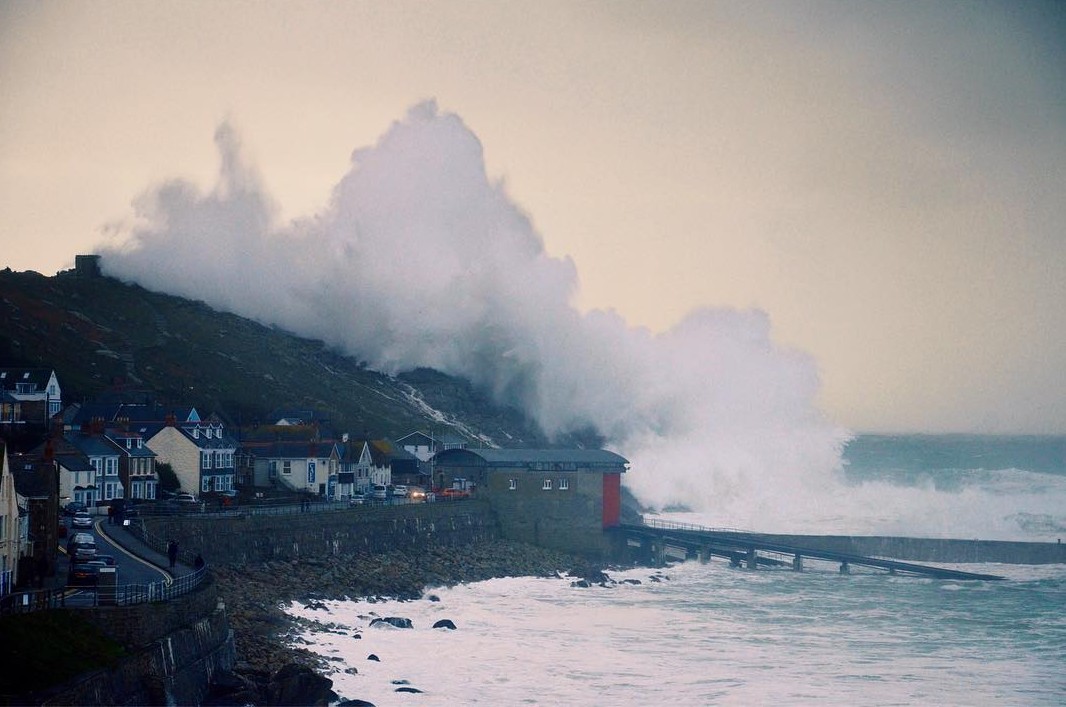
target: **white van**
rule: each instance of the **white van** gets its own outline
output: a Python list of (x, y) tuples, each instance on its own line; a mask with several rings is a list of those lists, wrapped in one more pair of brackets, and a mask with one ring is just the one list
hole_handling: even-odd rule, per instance
[(386, 485), (377, 484), (372, 487), (371, 499), (381, 501), (385, 501), (388, 497), (388, 489)]

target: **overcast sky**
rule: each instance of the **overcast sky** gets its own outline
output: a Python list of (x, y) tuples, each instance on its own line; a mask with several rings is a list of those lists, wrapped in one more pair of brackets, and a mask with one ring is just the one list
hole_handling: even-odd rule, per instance
[(488, 171), (527, 215), (552, 256), (572, 258), (579, 282), (577, 307), (613, 309), (632, 325), (663, 332), (699, 306), (763, 309), (778, 343), (811, 353), (822, 376), (821, 407), (838, 423), (859, 431), (1066, 432), (1066, 2), (463, 2), (182, 2), (0, 2), (0, 265), (52, 274), (102, 243), (107, 224), (131, 218), (133, 200), (168, 178), (181, 177), (210, 187), (219, 170), (214, 134), (225, 120), (237, 132), (283, 222), (320, 211), (351, 164), (352, 151), (373, 144), (416, 103), (433, 98), (444, 112), (457, 114), (482, 143)]

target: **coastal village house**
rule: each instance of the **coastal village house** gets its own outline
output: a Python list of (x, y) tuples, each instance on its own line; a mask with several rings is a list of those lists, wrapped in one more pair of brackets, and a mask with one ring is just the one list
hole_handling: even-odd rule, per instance
[(55, 451), (55, 460), (58, 468), (60, 481), (60, 504), (65, 505), (73, 500), (83, 504), (88, 508), (95, 507), (101, 495), (101, 486), (98, 481), (99, 474), (84, 454), (74, 446), (60, 444)]
[(432, 458), (437, 484), (442, 485), (460, 479), (475, 486), (478, 496), (488, 500), (500, 518), (505, 536), (511, 539), (570, 550), (600, 551), (605, 541), (602, 530), (619, 525), (621, 509), (621, 475), (627, 470), (628, 461), (619, 455), (605, 450), (575, 449), (452, 449), (439, 452)]
[(52, 459), (57, 470), (59, 494), (58, 503), (64, 505), (71, 501), (78, 501), (90, 509), (125, 497), (124, 488), (118, 471), (120, 451), (100, 434), (91, 434), (87, 428), (85, 432), (71, 433), (50, 438), (26, 456), (40, 460)]
[(231, 491), (234, 487), (236, 471), (235, 460), (238, 444), (236, 440), (227, 435), (223, 424), (219, 419), (178, 421), (175, 415), (170, 415), (162, 427), (153, 432), (149, 431), (145, 444), (156, 454), (156, 462), (170, 464), (178, 479), (182, 490), (197, 495), (202, 493)]
[(392, 472), (387, 455), (380, 445), (369, 440), (345, 441), (341, 448), (342, 454), (338, 471), (339, 479), (345, 483), (339, 484), (338, 499), (355, 493), (369, 494), (374, 485), (389, 485), (393, 483)]
[(467, 440), (452, 433), (437, 436), (421, 431), (417, 431), (408, 434), (396, 440), (395, 445), (417, 459), (418, 470), (417, 477), (412, 473), (408, 474), (408, 466), (404, 463), (394, 470), (394, 474), (397, 478), (404, 477), (403, 483), (416, 484), (440, 488), (432, 469), (432, 459), (435, 454), (442, 451), (452, 449), (465, 449), (468, 445)]
[(43, 457), (37, 458), (32, 455), (24, 455), (10, 460), (10, 468), (20, 509), (20, 516), (25, 512), (26, 526), (19, 531), (22, 535), (22, 550), (19, 558), (18, 583), (24, 586), (35, 579), (39, 586), (46, 576), (54, 576), (56, 569), (56, 551), (59, 541), (59, 475), (51, 448), (46, 448)]
[(340, 453), (335, 443), (318, 441), (291, 441), (285, 440), (272, 443), (256, 451), (254, 479), (257, 487), (275, 486), (296, 492), (330, 496), (337, 481), (337, 474), (340, 458)]
[[(81, 500), (91, 507), (96, 505), (107, 504), (114, 500), (125, 498), (125, 491), (119, 473), (119, 461), (121, 453), (118, 448), (101, 434), (84, 434), (80, 433), (67, 436), (66, 441), (75, 448), (87, 459), (92, 470), (88, 479), (77, 478), (74, 488), (81, 486), (82, 492), (89, 491), (87, 495), (83, 494), (81, 499), (75, 496), (75, 500)], [(61, 497), (63, 496), (65, 476), (61, 474)]]
[(23, 552), (19, 507), (13, 475), (10, 468), (6, 445), (0, 440), (0, 598), (10, 593), (18, 580), (19, 559)]
[(4, 400), (0, 404), (0, 422), (7, 424), (20, 424), (31, 423), (46, 425), (49, 419), (62, 410), (62, 397), (60, 385), (54, 371), (47, 368), (0, 368), (0, 391)]
[(158, 477), (155, 467), (157, 454), (144, 444), (144, 439), (140, 432), (119, 427), (105, 432), (105, 438), (119, 450), (119, 477), (127, 498), (135, 500), (155, 500), (158, 496)]

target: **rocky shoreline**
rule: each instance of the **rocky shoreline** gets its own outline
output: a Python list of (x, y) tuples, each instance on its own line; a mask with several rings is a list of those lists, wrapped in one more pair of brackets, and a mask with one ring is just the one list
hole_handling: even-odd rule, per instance
[(326, 705), (337, 696), (331, 691), (332, 681), (322, 675), (324, 663), (317, 655), (293, 646), (291, 641), (296, 625), (280, 607), (289, 602), (310, 603), (328, 599), (361, 598), (418, 599), (427, 587), (447, 586), (508, 576), (554, 576), (562, 572), (594, 582), (603, 580), (602, 566), (575, 556), (525, 544), (502, 541), (489, 541), (460, 547), (432, 544), (424, 547), (373, 554), (366, 553), (286, 562), (269, 562), (251, 566), (212, 568), (234, 632), (237, 661), (233, 674), (215, 685), (205, 705), (276, 705), (289, 704)]

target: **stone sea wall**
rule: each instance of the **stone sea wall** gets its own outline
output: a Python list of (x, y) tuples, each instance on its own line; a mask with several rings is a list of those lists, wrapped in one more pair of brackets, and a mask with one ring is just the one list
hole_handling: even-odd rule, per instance
[(499, 533), (496, 516), (485, 501), (472, 499), (459, 502), (377, 506), (370, 505), (322, 512), (290, 513), (275, 515), (244, 514), (224, 515), (206, 514), (181, 517), (148, 517), (143, 520), (148, 533), (157, 538), (176, 540), (185, 553), (201, 553), (209, 565), (243, 565), (274, 561), (285, 561), (344, 556), (359, 553), (382, 553), (397, 549), (424, 546), (434, 542), (446, 544), (468, 544), (497, 538)]
[(212, 681), (232, 670), (236, 659), (233, 636), (224, 606), (218, 602), (217, 584), (210, 582), (199, 590), (171, 601), (128, 607), (102, 607), (85, 611), (83, 615), (104, 632), (129, 647), (131, 653), (114, 668), (92, 673), (38, 697), (32, 703), (46, 705), (137, 705), (200, 704), (207, 695)]

